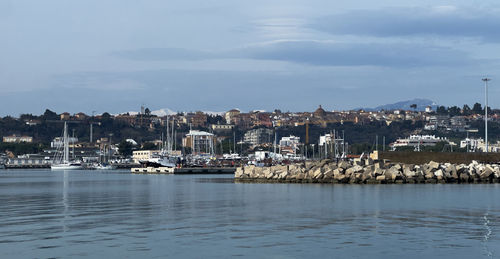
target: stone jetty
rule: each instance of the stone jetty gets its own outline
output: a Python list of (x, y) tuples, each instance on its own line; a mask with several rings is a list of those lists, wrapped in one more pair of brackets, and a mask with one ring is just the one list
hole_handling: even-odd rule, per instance
[(286, 165), (279, 165), (268, 167), (245, 166), (237, 168), (235, 172), (235, 180), (239, 182), (262, 182), (305, 183), (327, 183), (350, 184), (405, 184), (428, 183), (500, 183), (500, 165), (496, 164), (484, 164), (474, 161), (469, 164), (462, 164), (440, 163), (432, 161), (424, 164), (419, 165), (396, 163), (392, 163), (388, 161), (375, 161), (371, 159), (357, 159), (353, 161), (340, 161), (338, 162), (327, 160)]

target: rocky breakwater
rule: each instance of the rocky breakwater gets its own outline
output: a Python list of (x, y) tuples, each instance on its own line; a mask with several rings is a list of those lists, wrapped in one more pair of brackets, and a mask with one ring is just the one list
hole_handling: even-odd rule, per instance
[(235, 173), (235, 180), (241, 182), (273, 182), (296, 183), (324, 183), (355, 184), (393, 184), (436, 183), (500, 183), (500, 166), (496, 164), (482, 164), (474, 161), (469, 164), (456, 164), (431, 162), (420, 165), (394, 163), (379, 161), (374, 161), (370, 159), (361, 160), (359, 159), (351, 162), (347, 161), (337, 162), (326, 160), (287, 165), (279, 165), (268, 167), (245, 166), (238, 168)]

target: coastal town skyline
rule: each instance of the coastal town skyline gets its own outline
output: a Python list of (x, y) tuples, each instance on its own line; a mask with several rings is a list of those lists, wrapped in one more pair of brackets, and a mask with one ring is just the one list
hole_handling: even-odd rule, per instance
[(116, 113), (135, 109), (141, 103), (153, 109), (200, 110), (223, 111), (236, 107), (245, 110), (260, 109), (311, 110), (321, 103), (330, 110), (351, 109), (416, 98), (432, 99), (443, 106), (484, 101), (484, 88), (480, 78), (491, 77), (490, 105), (497, 108), (500, 91), (495, 82), (500, 70), (497, 29), (500, 24), (499, 5), (496, 1), (418, 1), (334, 1), (268, 1), (236, 2), (225, 0), (214, 2), (201, 1), (188, 3), (156, 1), (141, 3), (133, 1), (96, 1), (72, 2), (54, 0), (50, 1), (0, 1), (0, 32), (4, 39), (0, 44), (0, 93), (2, 114), (37, 113), (46, 109), (89, 112), (96, 110)]

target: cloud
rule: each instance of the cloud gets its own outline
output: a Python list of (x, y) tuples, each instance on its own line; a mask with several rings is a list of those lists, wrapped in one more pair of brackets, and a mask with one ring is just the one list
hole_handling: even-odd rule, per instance
[(213, 54), (208, 52), (191, 50), (180, 48), (140, 48), (142, 49), (127, 50), (112, 52), (111, 55), (114, 56), (128, 59), (141, 61), (146, 60), (150, 61), (173, 60), (198, 60), (205, 59), (214, 58)]
[(328, 41), (280, 41), (270, 44), (247, 48), (241, 51), (241, 55), (248, 58), (286, 61), (321, 66), (369, 66), (402, 67), (430, 66), (441, 65), (449, 65), (465, 63), (470, 61), (466, 54), (462, 52), (448, 48), (428, 46), (420, 44), (376, 43), (340, 43)]
[(489, 10), (474, 8), (460, 8), (453, 6), (437, 6), (424, 8), (423, 7), (407, 8), (391, 8), (372, 10), (355, 10), (323, 17), (310, 24), (311, 28), (337, 35), (354, 35), (384, 37), (397, 37), (427, 35), (449, 37), (467, 37), (478, 38), (484, 41), (498, 42), (500, 38), (498, 31), (500, 27), (500, 12), (493, 10)]
[(449, 48), (432, 46), (422, 44), (384, 43), (343, 43), (331, 41), (299, 40), (281, 40), (251, 45), (222, 52), (209, 53), (182, 49), (156, 49), (123, 51), (120, 56), (137, 60), (171, 60), (184, 59), (188, 60), (207, 59), (239, 59), (281, 61), (317, 66), (371, 66), (394, 67), (408, 67), (470, 64), (471, 60), (466, 53)]

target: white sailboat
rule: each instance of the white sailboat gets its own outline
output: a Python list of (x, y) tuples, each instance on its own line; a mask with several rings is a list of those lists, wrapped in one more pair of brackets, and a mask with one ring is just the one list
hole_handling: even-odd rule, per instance
[(82, 169), (82, 167), (81, 163), (73, 161), (69, 161), (69, 140), (67, 128), (67, 124), (68, 123), (64, 122), (63, 146), (63, 156), (62, 158), (56, 154), (53, 161), (52, 160), (51, 169), (54, 170), (77, 170)]
[[(116, 168), (116, 166), (112, 165), (109, 163), (111, 155), (111, 144), (109, 145), (104, 145), (104, 146), (101, 150), (100, 148), (99, 161), (100, 162), (92, 164), (89, 168), (97, 170), (115, 170)], [(109, 156), (108, 158), (106, 154), (110, 155)]]
[(147, 159), (138, 161), (145, 166), (152, 167), (167, 167), (172, 168), (176, 167), (176, 163), (179, 157), (173, 155), (173, 146), (175, 137), (174, 132), (174, 120), (172, 119), (171, 131), (170, 133), (169, 126), (170, 121), (167, 115), (167, 119), (166, 128), (167, 134), (166, 138), (167, 138), (166, 144), (163, 140), (163, 134), (162, 137), (162, 146), (158, 153), (153, 155)]

